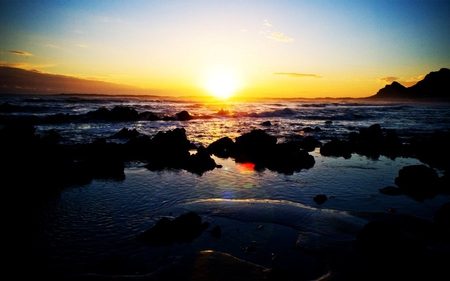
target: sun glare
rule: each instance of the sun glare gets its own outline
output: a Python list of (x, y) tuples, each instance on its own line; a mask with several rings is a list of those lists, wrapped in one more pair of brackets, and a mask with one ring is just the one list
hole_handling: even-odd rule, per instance
[(208, 74), (205, 85), (207, 91), (212, 95), (217, 98), (223, 99), (227, 99), (234, 95), (238, 87), (238, 81), (236, 76), (231, 70), (222, 68), (221, 69), (217, 69)]

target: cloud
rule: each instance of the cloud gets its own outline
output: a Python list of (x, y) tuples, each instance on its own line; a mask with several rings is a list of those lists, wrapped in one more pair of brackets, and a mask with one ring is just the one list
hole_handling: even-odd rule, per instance
[(401, 84), (406, 87), (409, 87), (414, 85), (418, 82), (424, 79), (425, 75), (419, 75), (421, 76), (414, 77), (407, 79), (403, 79), (399, 77), (385, 77), (378, 79), (380, 83), (390, 84), (395, 81)]
[(76, 46), (83, 48), (88, 48), (88, 46), (84, 44), (76, 44)]
[(305, 74), (301, 73), (285, 72), (276, 72), (275, 75), (282, 75), (291, 77), (304, 78), (323, 78), (323, 76), (319, 76), (315, 74)]
[(266, 20), (264, 20), (263, 23), (264, 26), (270, 27), (273, 25), (271, 24)]
[(268, 38), (276, 41), (285, 42), (289, 42), (294, 40), (294, 39), (287, 36), (282, 33), (283, 32), (275, 31), (277, 32), (273, 32), (267, 36)]
[(33, 56), (33, 55), (29, 53), (24, 51), (23, 51), (12, 50), (8, 51), (16, 55), (27, 56)]
[(44, 46), (46, 47), (53, 48), (57, 49), (60, 48), (59, 46), (51, 44), (45, 44)]
[(382, 82), (387, 83), (391, 83), (399, 79), (399, 77), (385, 77), (378, 79)]
[(415, 85), (416, 83), (424, 79), (425, 77), (425, 75), (421, 75), (417, 77), (410, 78), (401, 82), (400, 83), (405, 86), (408, 87)]

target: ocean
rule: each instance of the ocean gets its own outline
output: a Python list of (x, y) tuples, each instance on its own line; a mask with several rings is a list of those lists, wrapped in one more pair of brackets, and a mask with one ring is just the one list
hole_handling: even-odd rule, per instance
[[(57, 194), (42, 199), (36, 203), (36, 211), (40, 219), (36, 232), (36, 256), (44, 272), (65, 276), (90, 273), (105, 274), (109, 276), (150, 274), (198, 250), (211, 250), (227, 252), (238, 258), (267, 267), (273, 266), (274, 253), (288, 265), (304, 258), (304, 252), (292, 250), (299, 244), (314, 250), (324, 244), (348, 242), (354, 239), (354, 235), (368, 220), (356, 213), (388, 215), (394, 213), (431, 221), (438, 208), (450, 200), (450, 194), (440, 194), (425, 200), (417, 200), (406, 195), (390, 196), (379, 192), (382, 187), (393, 186), (401, 168), (410, 165), (426, 164), (413, 157), (369, 157), (352, 152), (350, 158), (323, 156), (318, 147), (310, 153), (315, 161), (313, 167), (289, 174), (277, 172), (269, 169), (255, 170), (251, 164), (235, 162), (232, 158), (212, 157), (219, 166), (200, 175), (181, 169), (148, 170), (142, 161), (125, 162), (124, 179), (94, 179), (88, 183), (61, 188)], [(364, 99), (272, 99), (245, 101), (222, 101), (182, 98), (81, 95), (0, 95), (0, 128), (7, 122), (16, 118), (26, 117), (34, 119), (37, 134), (44, 134), (53, 129), (61, 136), (60, 145), (89, 143), (103, 137), (108, 142), (126, 143), (124, 139), (109, 138), (124, 128), (152, 137), (159, 133), (184, 127), (189, 142), (204, 147), (225, 136), (234, 139), (253, 130), (260, 129), (277, 138), (278, 143), (300, 140), (310, 135), (324, 144), (333, 139), (347, 139), (351, 133), (378, 123), (383, 131), (394, 130), (403, 141), (430, 136), (436, 131), (450, 131), (450, 103), (406, 100), (381, 101)], [(174, 218), (188, 211), (195, 211), (212, 226), (222, 227), (222, 239), (213, 238), (206, 232), (190, 243), (182, 243), (164, 247), (149, 247), (136, 241), (136, 236), (151, 227), (163, 216)], [(132, 108), (143, 116), (156, 116), (158, 120), (101, 120), (93, 118), (91, 113), (103, 108), (110, 110), (118, 106)], [(322, 275), (321, 264), (303, 264), (303, 281)], [(176, 114), (184, 111), (190, 112), (190, 120), (177, 120)], [(323, 204), (316, 203), (313, 198), (321, 193), (328, 197)], [(7, 188), (22, 188), (10, 183)], [(445, 172), (435, 168), (440, 177)]]

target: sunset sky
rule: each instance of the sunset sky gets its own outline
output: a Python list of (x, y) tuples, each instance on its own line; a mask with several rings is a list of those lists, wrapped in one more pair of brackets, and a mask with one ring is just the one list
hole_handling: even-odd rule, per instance
[[(260, 1), (92, 1), (40, 1), (0, 0), (0, 64), (2, 68), (0, 79), (0, 92), (10, 91), (12, 86), (25, 92), (34, 87), (39, 90), (39, 82), (45, 83), (45, 78), (70, 81), (59, 88), (48, 82), (46, 89), (50, 92), (104, 92), (117, 86), (123, 93), (140, 93), (178, 96), (211, 94), (227, 87), (235, 96), (270, 97), (361, 97), (373, 95), (381, 88), (395, 80), (406, 86), (411, 86), (429, 72), (450, 67), (450, 0), (402, 1), (398, 0)], [(8, 77), (13, 68), (28, 70), (21, 79)], [(34, 85), (24, 77), (28, 74), (39, 75)], [(86, 81), (91, 87), (81, 88), (84, 79), (113, 83), (109, 84)]]

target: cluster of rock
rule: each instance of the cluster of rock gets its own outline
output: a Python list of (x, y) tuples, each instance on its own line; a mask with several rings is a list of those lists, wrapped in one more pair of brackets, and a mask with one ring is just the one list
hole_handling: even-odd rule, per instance
[[(199, 175), (219, 167), (211, 156), (216, 155), (220, 157), (232, 157), (238, 162), (252, 162), (260, 170), (266, 168), (283, 173), (291, 173), (312, 167), (315, 159), (302, 147), (307, 147), (310, 143), (294, 142), (278, 144), (276, 137), (272, 136), (261, 130), (255, 130), (238, 137), (235, 142), (228, 138), (219, 139), (206, 148), (202, 146), (197, 147), (187, 139), (185, 128), (178, 128), (164, 132), (159, 132), (152, 138), (136, 131), (124, 128), (109, 138), (127, 138), (126, 143), (109, 142), (106, 138), (99, 138), (91, 143), (83, 144), (59, 144), (61, 137), (55, 130), (51, 130), (42, 135), (35, 134), (35, 127), (28, 119), (9, 122), (0, 131), (0, 147), (2, 155), (0, 162), (0, 167), (10, 183), (28, 187), (32, 190), (37, 191), (33, 186), (59, 187), (76, 184), (84, 184), (96, 178), (106, 178), (120, 180), (124, 179), (124, 168), (127, 161), (139, 160), (144, 162), (149, 170), (176, 169), (183, 169)], [(192, 154), (192, 149), (197, 152)]]
[[(198, 117), (204, 118), (208, 118), (208, 116), (196, 116), (184, 110), (175, 114), (170, 116), (168, 115), (161, 116), (149, 111), (139, 112), (134, 108), (126, 106), (116, 106), (111, 109), (107, 109), (106, 107), (102, 107), (96, 110), (87, 112), (86, 114), (65, 114), (61, 113), (42, 116), (30, 115), (26, 117), (27, 121), (36, 124), (56, 124), (74, 122), (93, 122), (97, 121), (100, 122), (104, 121), (113, 122), (140, 121), (187, 121)], [(38, 109), (27, 107), (14, 105), (7, 103), (2, 103), (0, 106), (0, 112), (6, 113), (17, 112), (32, 112)], [(13, 115), (2, 116), (0, 121), (5, 122), (13, 121), (17, 118)], [(221, 111), (216, 114), (221, 116)]]
[(355, 153), (367, 156), (374, 159), (378, 159), (382, 155), (392, 158), (402, 156), (406, 156), (407, 153), (410, 154), (404, 146), (402, 141), (394, 130), (387, 130), (384, 132), (379, 124), (374, 124), (367, 128), (360, 128), (358, 132), (351, 132), (348, 136), (348, 140), (332, 139), (320, 148), (320, 153), (325, 156), (332, 156), (350, 158), (352, 153)]
[[(435, 197), (437, 194), (450, 193), (450, 182), (448, 178), (448, 174), (450, 169), (450, 148), (447, 143), (450, 143), (450, 132), (446, 131), (437, 131), (430, 136), (421, 139), (415, 138), (404, 140), (398, 137), (397, 133), (393, 130), (383, 130), (379, 124), (374, 124), (367, 128), (362, 128), (358, 132), (351, 132), (346, 140), (337, 139), (333, 139), (327, 142), (320, 147), (320, 155), (336, 157), (350, 158), (353, 153), (366, 156), (372, 159), (377, 159), (382, 155), (393, 159), (397, 157), (405, 157), (416, 158), (430, 166), (422, 165), (415, 165), (404, 167), (399, 171), (399, 175), (395, 180), (397, 187), (390, 186), (380, 189), (381, 194), (394, 195), (405, 194), (419, 201)], [(435, 169), (444, 170), (444, 175), (439, 177)]]
[(298, 171), (311, 168), (315, 163), (314, 157), (307, 152), (311, 149), (310, 140), (306, 139), (298, 142), (292, 141), (281, 143), (277, 143), (277, 138), (268, 134), (263, 130), (256, 129), (237, 137), (235, 142), (228, 137), (224, 137), (210, 144), (207, 148), (208, 152), (220, 158), (234, 158), (236, 162), (241, 163), (250, 162), (255, 164), (255, 170), (262, 170), (266, 168), (280, 173), (291, 174)]

